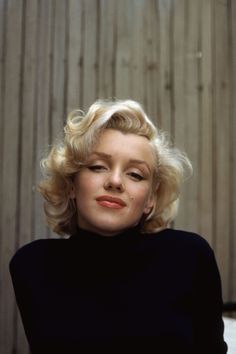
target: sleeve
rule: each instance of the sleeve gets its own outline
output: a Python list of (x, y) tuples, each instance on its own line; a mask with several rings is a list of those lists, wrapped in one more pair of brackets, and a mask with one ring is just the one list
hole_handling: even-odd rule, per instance
[(29, 296), (28, 297), (29, 291), (28, 286), (25, 275), (26, 273), (25, 271), (27, 263), (19, 250), (12, 258), (10, 262), (9, 267), (11, 277), (15, 295), (17, 305), (20, 312), (21, 317), (24, 329), (28, 340), (29, 340), (28, 331), (32, 324), (31, 319), (30, 311)]
[(197, 352), (203, 354), (223, 354), (227, 353), (227, 345), (224, 340), (224, 323), (222, 317), (222, 306), (223, 308), (222, 294), (221, 281), (219, 272), (214, 253), (208, 243), (204, 242), (201, 248), (201, 251), (198, 258), (198, 262), (197, 273), (194, 292), (194, 306), (195, 328)]
[(35, 315), (37, 312), (37, 308), (35, 308), (35, 296), (40, 297), (40, 293), (36, 292), (38, 288), (40, 290), (42, 262), (42, 254), (45, 244), (44, 240), (36, 240), (20, 248), (11, 259), (9, 265), (9, 269), (15, 294), (16, 301), (21, 317), (27, 339), (30, 346), (35, 336)]

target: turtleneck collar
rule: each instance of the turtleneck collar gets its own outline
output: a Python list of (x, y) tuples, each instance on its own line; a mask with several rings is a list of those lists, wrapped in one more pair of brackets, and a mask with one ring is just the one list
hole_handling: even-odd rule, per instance
[(71, 235), (70, 239), (74, 241), (79, 240), (90, 241), (90, 242), (94, 241), (102, 243), (106, 243), (108, 244), (120, 242), (126, 242), (138, 239), (138, 238), (142, 237), (142, 233), (141, 235), (139, 224), (138, 226), (131, 228), (130, 228), (112, 236), (107, 236), (103, 235), (83, 229), (78, 227), (75, 233)]

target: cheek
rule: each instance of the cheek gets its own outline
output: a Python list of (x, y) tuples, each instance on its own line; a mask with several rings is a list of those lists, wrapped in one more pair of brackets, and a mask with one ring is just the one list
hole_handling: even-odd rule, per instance
[(151, 188), (146, 186), (143, 187), (135, 188), (130, 189), (130, 194), (129, 192), (130, 200), (136, 204), (138, 208), (144, 206), (149, 199), (151, 192)]
[(89, 190), (90, 188), (90, 184), (91, 184), (89, 180), (90, 179), (82, 178), (78, 181), (77, 186), (77, 190), (78, 192), (82, 192), (86, 190)]
[(85, 173), (83, 175), (82, 173), (78, 179), (77, 179), (75, 187), (76, 187), (76, 192), (77, 196), (84, 197), (88, 197), (96, 192), (97, 192), (98, 188), (101, 184), (101, 182), (99, 176), (100, 175), (92, 176)]
[(84, 188), (89, 188), (90, 182), (91, 179), (87, 177), (87, 175), (86, 171), (81, 170), (77, 178), (75, 185), (76, 185), (76, 189), (78, 192), (83, 191)]

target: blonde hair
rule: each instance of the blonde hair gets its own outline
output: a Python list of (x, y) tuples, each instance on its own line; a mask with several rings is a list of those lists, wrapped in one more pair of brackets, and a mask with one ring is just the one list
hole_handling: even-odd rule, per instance
[(171, 145), (165, 132), (159, 131), (150, 120), (139, 103), (132, 100), (118, 100), (114, 101), (98, 100), (91, 106), (86, 114), (78, 110), (72, 112), (68, 115), (67, 122), (64, 128), (64, 135), (60, 141), (53, 145), (48, 156), (41, 161), (41, 166), (44, 178), (40, 183), (38, 189), (45, 199), (44, 208), (48, 224), (53, 231), (61, 235), (70, 234), (74, 232), (77, 226), (77, 212), (74, 200), (70, 198), (70, 193), (72, 186), (74, 176), (85, 163), (97, 140), (104, 129), (115, 129), (125, 133), (132, 133), (137, 135), (146, 137), (149, 141), (152, 147), (155, 158), (154, 175), (154, 180), (158, 187), (152, 191), (155, 193), (155, 206), (149, 215), (144, 219), (140, 225), (142, 232), (155, 232), (167, 227), (174, 219), (177, 213), (179, 196), (181, 183), (185, 176), (186, 171), (192, 172), (191, 163), (185, 154)]

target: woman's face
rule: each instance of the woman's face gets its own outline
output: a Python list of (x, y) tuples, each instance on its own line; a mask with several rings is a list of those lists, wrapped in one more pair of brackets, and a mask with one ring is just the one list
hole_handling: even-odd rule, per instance
[(133, 134), (125, 134), (119, 131), (111, 129), (106, 129), (101, 135), (93, 151), (86, 161), (86, 165), (76, 174), (73, 187), (71, 194), (71, 198), (75, 198), (77, 207), (77, 216), (78, 224), (81, 228), (104, 235), (110, 236), (118, 233), (137, 224), (140, 220), (143, 214), (148, 214), (153, 206), (152, 185), (154, 159), (149, 141), (144, 137)]

